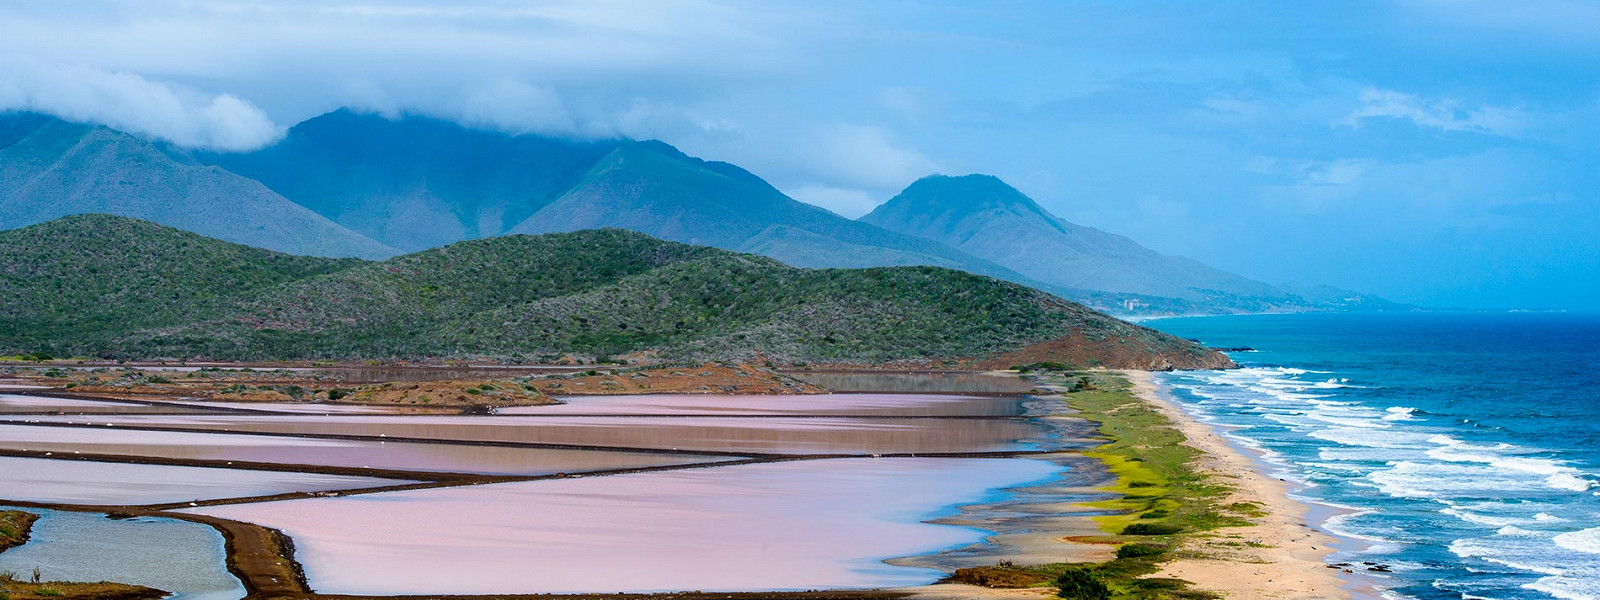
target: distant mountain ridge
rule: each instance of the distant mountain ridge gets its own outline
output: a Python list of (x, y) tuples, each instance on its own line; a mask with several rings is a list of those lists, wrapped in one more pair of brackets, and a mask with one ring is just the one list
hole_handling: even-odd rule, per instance
[(0, 229), (10, 229), (81, 213), (107, 213), (150, 220), (232, 241), (296, 254), (377, 258), (392, 256), (397, 251), (343, 227), (275, 193), (258, 182), (216, 167), (199, 164), (178, 150), (103, 126), (81, 124), (32, 113), (0, 113)]
[(1098, 306), (1130, 312), (1260, 312), (1313, 310), (1327, 307), (1285, 290), (1185, 258), (1161, 254), (1126, 237), (1071, 223), (1050, 213), (1026, 195), (995, 177), (987, 175), (948, 176), (936, 175), (922, 178), (859, 220), (890, 230), (933, 240), (1009, 268), (1036, 280), (1089, 293), (1071, 296)]
[(1188, 341), (1119, 320), (1023, 286), (949, 269), (918, 267), (810, 270), (791, 267), (768, 258), (660, 240), (617, 228), (535, 236), (512, 235), (461, 242), (380, 262), (291, 256), (216, 240), (143, 221), (106, 215), (79, 215), (0, 233), (0, 353), (44, 351), (58, 356), (97, 355), (112, 358), (310, 359), (483, 358), (520, 362), (573, 354), (594, 358), (643, 352), (670, 359), (804, 362), (871, 362), (999, 357), (1018, 352), (1073, 364), (1131, 368), (1218, 368), (1232, 365), (1225, 356)]
[(199, 159), (260, 180), (279, 193), (339, 223), (407, 252), (508, 233), (541, 234), (607, 227), (624, 228), (672, 241), (764, 254), (800, 267), (945, 266), (1061, 292), (1004, 268), (928, 240), (886, 231), (789, 198), (759, 177), (732, 164), (696, 159), (660, 141), (605, 140), (578, 142), (529, 134), (513, 135), (476, 130), (428, 117), (410, 116), (396, 119), (339, 109), (293, 126), (281, 143), (248, 153), (197, 153)]
[(24, 113), (0, 114), (0, 229), (19, 227), (70, 214), (103, 213), (142, 218), (231, 241), (297, 254), (378, 258), (510, 233), (538, 234), (618, 227), (673, 241), (765, 255), (797, 267), (842, 268), (919, 265), (952, 268), (1018, 283), (1119, 314), (1151, 315), (1320, 310), (1391, 310), (1408, 308), (1370, 296), (1309, 286), (1302, 295), (1182, 258), (1156, 253), (1127, 238), (1061, 220), (992, 176), (925, 177), (859, 221), (792, 199), (756, 175), (729, 163), (697, 159), (659, 141), (605, 140), (583, 141), (482, 131), (423, 116), (392, 118), (341, 109), (296, 124), (279, 143), (247, 153), (188, 151), (102, 127)]
[(248, 153), (199, 152), (197, 158), (257, 180), (286, 197), (356, 231), (403, 251), (415, 251), (465, 240), (504, 234), (572, 186), (593, 164), (622, 144), (621, 140), (582, 142), (527, 135), (512, 135), (468, 128), (429, 117), (407, 116), (396, 120), (342, 109), (297, 123), (279, 143)]
[(509, 231), (527, 234), (554, 233), (615, 226), (668, 240), (762, 254), (801, 267), (940, 266), (1045, 287), (1008, 270), (971, 257), (936, 242), (886, 231), (789, 198), (760, 178), (736, 166), (725, 163), (695, 159), (666, 144), (653, 141), (622, 144), (594, 166), (571, 188)]

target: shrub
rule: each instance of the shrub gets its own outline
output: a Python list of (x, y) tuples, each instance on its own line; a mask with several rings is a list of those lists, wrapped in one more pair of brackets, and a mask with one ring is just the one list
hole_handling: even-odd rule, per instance
[(1046, 581), (1050, 578), (1046, 575), (1004, 564), (1000, 565), (956, 569), (951, 577), (951, 581), (993, 588), (1026, 588)]
[(1171, 535), (1182, 531), (1182, 527), (1175, 525), (1163, 523), (1134, 523), (1122, 528), (1121, 535), (1157, 536), (1164, 535)]
[(327, 396), (330, 401), (337, 401), (349, 396), (352, 391), (341, 388), (333, 388), (328, 391)]
[(1157, 544), (1137, 543), (1123, 544), (1117, 549), (1116, 556), (1119, 559), (1134, 558), (1156, 556), (1165, 553), (1168, 548)]
[(1108, 600), (1112, 597), (1108, 587), (1087, 568), (1071, 568), (1058, 577), (1056, 584), (1059, 590), (1057, 596), (1070, 600)]
[(50, 587), (39, 587), (34, 590), (37, 595), (49, 597), (60, 597), (64, 596), (64, 592), (58, 588)]
[(1014, 366), (1013, 369), (1023, 373), (1038, 371), (1063, 372), (1075, 370), (1072, 366), (1058, 362), (1050, 362), (1038, 362), (1024, 365)]

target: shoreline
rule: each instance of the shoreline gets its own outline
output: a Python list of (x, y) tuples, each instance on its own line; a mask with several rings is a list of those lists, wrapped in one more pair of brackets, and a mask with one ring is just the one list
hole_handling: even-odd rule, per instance
[[(1243, 453), (1213, 427), (1198, 420), (1169, 397), (1149, 371), (1121, 371), (1132, 386), (1132, 392), (1167, 418), (1189, 440), (1185, 443), (1203, 453), (1193, 468), (1227, 483), (1232, 489), (1221, 502), (1255, 502), (1262, 510), (1251, 526), (1221, 528), (1187, 541), (1185, 549), (1204, 556), (1179, 557), (1164, 564), (1156, 576), (1181, 578), (1193, 582), (1197, 588), (1222, 593), (1226, 598), (1322, 599), (1351, 600), (1353, 582), (1339, 576), (1339, 570), (1329, 567), (1326, 558), (1336, 551), (1337, 540), (1308, 521), (1313, 506), (1290, 497), (1290, 483), (1270, 475), (1267, 466)], [(1238, 542), (1222, 542), (1227, 538), (1244, 540), (1243, 545)]]

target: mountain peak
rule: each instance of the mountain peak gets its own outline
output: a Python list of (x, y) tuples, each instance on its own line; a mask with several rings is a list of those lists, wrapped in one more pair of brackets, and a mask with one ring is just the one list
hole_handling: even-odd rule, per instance
[(1063, 230), (1058, 220), (1026, 195), (997, 177), (984, 174), (970, 174), (961, 176), (933, 175), (918, 179), (899, 194), (860, 219), (865, 222), (881, 226), (886, 224), (911, 222), (928, 223), (952, 223), (980, 215), (1004, 214), (1010, 218), (1024, 220), (1050, 229)]
[(1264, 310), (1299, 301), (1279, 289), (1185, 259), (1160, 254), (1124, 237), (1065, 221), (1047, 212), (1024, 193), (990, 175), (936, 176), (922, 178), (860, 220), (897, 232), (933, 240), (1012, 269), (1034, 279), (1066, 288), (1177, 299), (1235, 310)]

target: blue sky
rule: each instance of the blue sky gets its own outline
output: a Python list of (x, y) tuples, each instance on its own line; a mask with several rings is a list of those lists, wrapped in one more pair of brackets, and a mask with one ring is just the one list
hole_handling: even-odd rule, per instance
[(1327, 283), (1434, 306), (1600, 308), (1600, 32), (1600, 3), (1559, 0), (1348, 0), (1337, 2), (550, 2), (12, 2), (0, 7), (0, 106), (45, 110), (197, 146), (247, 148), (269, 142), (298, 120), (345, 105), (391, 114), (426, 113), (485, 128), (572, 136), (661, 138), (697, 155), (744, 165), (795, 197), (856, 217), (923, 174), (982, 172), (999, 175), (1066, 219), (1124, 234), (1149, 246), (1271, 282)]

